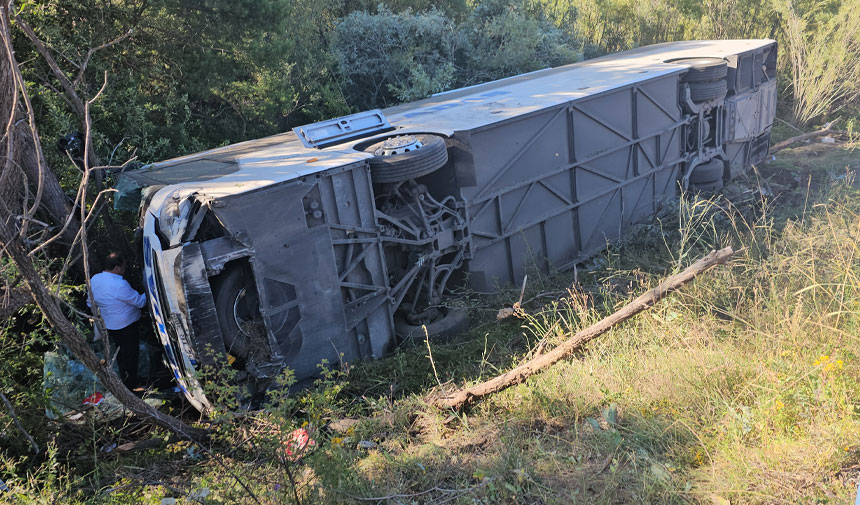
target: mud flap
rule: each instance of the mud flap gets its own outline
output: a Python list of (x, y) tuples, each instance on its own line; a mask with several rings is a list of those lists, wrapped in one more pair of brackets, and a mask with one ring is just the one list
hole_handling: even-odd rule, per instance
[(214, 366), (223, 362), (227, 355), (218, 321), (213, 297), (206, 271), (205, 261), (199, 243), (190, 243), (183, 246), (180, 261), (181, 284), (184, 288), (185, 308), (190, 326), (190, 333), (189, 338), (196, 353), (197, 360), (203, 365)]

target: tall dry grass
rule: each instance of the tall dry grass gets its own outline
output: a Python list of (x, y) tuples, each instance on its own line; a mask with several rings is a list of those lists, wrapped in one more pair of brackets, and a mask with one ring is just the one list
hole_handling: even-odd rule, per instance
[(782, 58), (787, 61), (791, 76), (792, 110), (794, 118), (799, 124), (804, 125), (827, 114), (835, 114), (844, 106), (853, 103), (860, 97), (860, 0), (847, 0), (838, 3), (836, 7), (823, 3), (815, 3), (801, 11), (794, 0), (773, 0), (774, 13), (781, 19), (782, 44)]

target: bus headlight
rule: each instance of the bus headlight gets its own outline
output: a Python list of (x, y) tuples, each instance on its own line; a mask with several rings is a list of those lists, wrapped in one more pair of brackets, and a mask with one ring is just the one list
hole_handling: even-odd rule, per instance
[(176, 195), (168, 199), (161, 211), (158, 218), (158, 231), (171, 247), (178, 245), (181, 241), (188, 224), (188, 219), (192, 206), (192, 202), (190, 196), (180, 201)]

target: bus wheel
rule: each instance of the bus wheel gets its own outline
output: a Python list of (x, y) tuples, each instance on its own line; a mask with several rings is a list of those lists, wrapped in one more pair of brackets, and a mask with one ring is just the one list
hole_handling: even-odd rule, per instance
[(374, 183), (396, 183), (419, 177), (431, 173), (445, 165), (448, 159), (447, 147), (443, 138), (435, 135), (425, 134), (415, 134), (390, 137), (366, 147), (364, 151), (376, 155), (369, 160), (372, 179)]
[(398, 336), (405, 341), (421, 342), (426, 338), (433, 342), (446, 342), (455, 336), (467, 330), (469, 325), (468, 317), (466, 311), (459, 309), (443, 308), (439, 310), (440, 316), (434, 320), (425, 324), (415, 325), (408, 322), (405, 317), (399, 314), (395, 316), (395, 331)]

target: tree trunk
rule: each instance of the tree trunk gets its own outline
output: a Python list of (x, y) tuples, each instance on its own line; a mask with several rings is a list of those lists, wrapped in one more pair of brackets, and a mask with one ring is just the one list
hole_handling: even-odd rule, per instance
[(21, 308), (28, 304), (33, 303), (33, 300), (26, 289), (21, 287), (10, 287), (5, 291), (0, 294), (0, 321), (4, 321), (16, 313)]
[[(9, 0), (0, 0), (0, 123), (4, 137), (0, 143), (0, 197), (16, 216), (23, 214), (26, 209), (21, 205), (11, 205), (23, 201), (21, 197), (25, 189), (29, 191), (31, 203), (38, 191), (41, 177), (41, 197), (39, 201), (39, 209), (55, 227), (55, 233), (59, 231), (72, 213), (72, 208), (54, 173), (48, 168), (41, 150), (41, 144), (35, 142), (30, 120), (24, 105), (20, 99), (20, 85), (21, 79), (14, 53), (12, 49), (9, 16)], [(70, 246), (79, 227), (78, 220), (72, 215), (72, 221), (61, 238), (64, 243)]]
[(41, 181), (41, 199), (29, 198), (29, 202), (23, 202), (24, 191), (16, 192), (6, 184), (0, 184), (0, 193), (4, 197), (0, 202), (0, 253), (12, 260), (33, 299), (62, 343), (95, 374), (107, 390), (136, 415), (150, 422), (168, 429), (185, 438), (198, 439), (205, 437), (206, 431), (190, 427), (177, 418), (159, 412), (129, 391), (105, 361), (98, 358), (74, 325), (63, 313), (59, 301), (50, 291), (37, 269), (25, 246), (19, 225), (22, 215), (37, 204), (48, 214), (59, 229), (71, 215), (72, 221), (65, 234), (73, 238), (82, 225), (72, 211), (56, 178), (44, 161), (29, 99), (12, 49), (9, 18), (10, 0), (0, 0), (0, 111), (4, 137), (0, 143), (0, 180), (13, 181), (17, 173), (26, 176), (28, 185), (32, 186)]
[(22, 278), (27, 285), (36, 303), (63, 344), (67, 346), (76, 357), (94, 372), (105, 388), (136, 415), (157, 425), (168, 429), (187, 439), (199, 440), (205, 436), (205, 430), (193, 428), (173, 416), (167, 415), (153, 408), (126, 388), (119, 377), (107, 364), (104, 360), (100, 360), (77, 330), (73, 323), (64, 314), (57, 299), (52, 295), (40, 276), (14, 228), (10, 226), (11, 216), (0, 207), (0, 246), (15, 264)]

